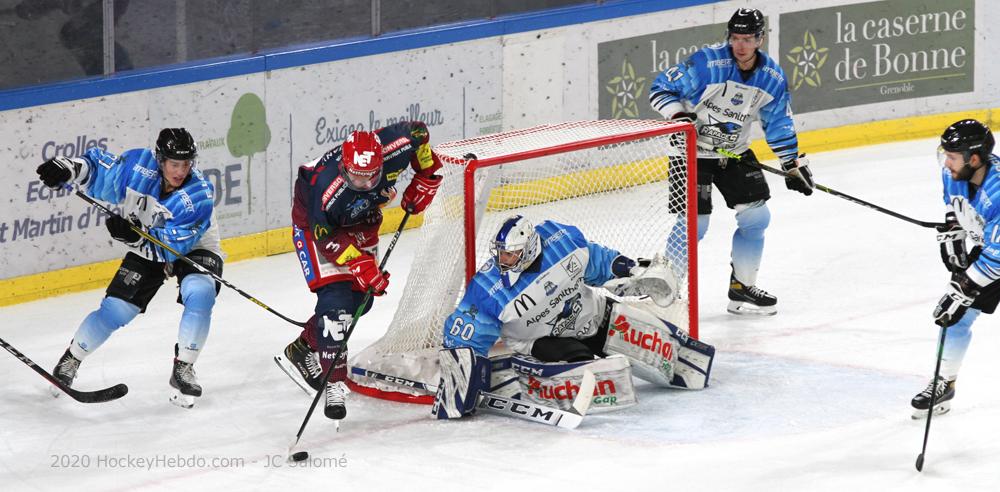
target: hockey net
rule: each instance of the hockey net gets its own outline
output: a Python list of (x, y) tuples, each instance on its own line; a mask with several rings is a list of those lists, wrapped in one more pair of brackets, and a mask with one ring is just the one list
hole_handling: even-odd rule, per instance
[(651, 258), (658, 253), (664, 253), (678, 278), (680, 297), (669, 307), (670, 321), (697, 337), (696, 250), (696, 215), (686, 213), (696, 200), (692, 125), (640, 120), (597, 120), (545, 125), (437, 145), (433, 149), (443, 162), (443, 182), (432, 205), (425, 211), (414, 260), (397, 310), (385, 335), (350, 360), (350, 384), (356, 392), (391, 400), (431, 403), (434, 397), (428, 390), (364, 376), (366, 370), (430, 385), (438, 383), (437, 350), (441, 347), (444, 321), (454, 311), (473, 272), (489, 258), (489, 244), (503, 220), (520, 213), (536, 224), (548, 219), (578, 227), (588, 240), (613, 248), (632, 258)]

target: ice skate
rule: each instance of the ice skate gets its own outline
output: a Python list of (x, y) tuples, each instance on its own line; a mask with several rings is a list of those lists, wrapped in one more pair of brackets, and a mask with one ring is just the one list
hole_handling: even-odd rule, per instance
[[(72, 387), (73, 382), (77, 374), (78, 369), (82, 361), (74, 356), (68, 348), (57, 363), (52, 373), (54, 377), (67, 387)], [(50, 385), (49, 390), (54, 397), (59, 397), (63, 392), (58, 388)]]
[(728, 295), (730, 302), (727, 309), (729, 313), (740, 315), (776, 315), (776, 297), (755, 286), (748, 286), (736, 279), (734, 274), (731, 274), (731, 280)]
[(932, 382), (921, 392), (912, 399), (911, 404), (914, 410), (912, 416), (913, 419), (922, 419), (927, 417), (928, 409), (930, 405), (931, 393), (936, 386), (936, 392), (934, 400), (934, 415), (941, 415), (950, 412), (950, 401), (954, 398), (955, 392), (955, 379), (949, 380), (938, 376), (936, 385)]
[(274, 362), (311, 398), (322, 386), (322, 369), (317, 353), (312, 351), (300, 336), (288, 345), (281, 354), (274, 356)]
[(193, 364), (186, 363), (175, 358), (172, 375), (169, 382), (171, 387), (174, 388), (174, 393), (170, 398), (170, 402), (178, 406), (189, 409), (193, 407), (196, 398), (202, 396), (202, 388), (197, 382), (195, 373), (193, 368)]
[(327, 418), (335, 420), (340, 420), (345, 418), (346, 412), (345, 400), (350, 391), (344, 382), (340, 381), (336, 382), (331, 382), (326, 385), (325, 394), (326, 399), (324, 412)]

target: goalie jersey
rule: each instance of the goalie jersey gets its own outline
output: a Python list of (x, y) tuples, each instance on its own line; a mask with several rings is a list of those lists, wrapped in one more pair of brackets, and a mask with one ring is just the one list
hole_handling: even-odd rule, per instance
[[(980, 286), (986, 286), (1000, 279), (1000, 158), (991, 154), (985, 178), (978, 190), (973, 190), (968, 181), (954, 180), (947, 168), (942, 168), (943, 198), (949, 212), (955, 212), (960, 225), (965, 229), (974, 245), (981, 248), (980, 254), (966, 271), (967, 276)], [(996, 295), (985, 295), (989, 293), (994, 294), (1000, 283), (990, 288), (978, 297), (973, 307), (992, 314), (996, 305)], [(983, 306), (986, 298), (994, 300)]]
[(605, 298), (587, 286), (598, 286), (615, 277), (611, 268), (619, 252), (588, 241), (576, 227), (545, 220), (534, 227), (541, 242), (541, 255), (518, 278), (510, 288), (505, 288), (495, 259), (488, 260), (473, 277), (457, 309), (445, 320), (444, 343), (445, 348), (472, 347), (476, 353), (485, 356), (499, 337), (515, 352), (529, 355), (535, 340), (547, 336), (584, 338), (596, 334), (605, 318)]
[(748, 149), (752, 122), (759, 117), (768, 145), (782, 161), (794, 158), (798, 155), (798, 145), (793, 123), (790, 101), (785, 74), (779, 65), (766, 54), (758, 50), (754, 70), (741, 73), (728, 45), (714, 45), (699, 50), (685, 61), (667, 70), (656, 78), (650, 88), (650, 102), (653, 108), (669, 119), (679, 112), (693, 112), (697, 114), (699, 156), (718, 158), (713, 149), (720, 148), (739, 154)]
[[(126, 218), (134, 219), (147, 228), (147, 232), (180, 253), (185, 254), (195, 249), (208, 250), (222, 257), (218, 228), (214, 215), (214, 188), (198, 169), (192, 167), (190, 174), (181, 187), (165, 196), (161, 196), (162, 175), (153, 152), (148, 149), (134, 149), (124, 152), (119, 156), (92, 146), (82, 157), (90, 168), (87, 180), (81, 186), (85, 193), (95, 199), (121, 206), (119, 214)], [(143, 241), (139, 247), (131, 249), (150, 260), (160, 262), (174, 262), (177, 258), (173, 254), (147, 241)]]

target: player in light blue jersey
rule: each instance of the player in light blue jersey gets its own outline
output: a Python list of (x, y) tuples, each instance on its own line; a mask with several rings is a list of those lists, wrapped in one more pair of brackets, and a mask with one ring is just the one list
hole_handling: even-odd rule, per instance
[[(491, 363), (485, 360), (491, 348), (500, 338), (514, 354), (507, 366), (518, 372), (522, 397), (537, 403), (566, 408), (578, 388), (585, 369), (593, 373), (604, 399), (597, 406), (622, 408), (634, 403), (631, 374), (664, 386), (694, 389), (706, 386), (714, 348), (689, 338), (679, 326), (653, 314), (652, 298), (665, 307), (676, 298), (677, 283), (665, 262), (642, 260), (638, 262), (614, 250), (587, 240), (577, 227), (546, 220), (535, 227), (519, 214), (506, 220), (497, 233), (491, 249), (492, 256), (472, 278), (456, 310), (445, 320), (443, 344), (439, 359), (442, 379), (436, 398), (434, 414), (440, 418), (456, 418), (471, 413), (478, 391), (490, 390)], [(695, 350), (686, 358), (684, 350)]]
[[(730, 19), (727, 29), (727, 43), (703, 48), (684, 61), (660, 74), (650, 86), (651, 107), (668, 119), (694, 122), (697, 130), (698, 240), (702, 239), (707, 231), (712, 210), (711, 193), (713, 183), (719, 189), (729, 208), (736, 210), (737, 228), (733, 237), (728, 311), (735, 314), (776, 315), (777, 298), (756, 286), (770, 212), (766, 203), (770, 196), (769, 188), (761, 170), (751, 164), (758, 162), (749, 145), (751, 122), (759, 119), (769, 146), (780, 159), (783, 169), (792, 175), (785, 180), (789, 189), (811, 196), (815, 184), (805, 159), (800, 158), (785, 75), (779, 64), (760, 50), (765, 33), (765, 16), (758, 10), (741, 8)], [(687, 222), (680, 216), (668, 240), (667, 251), (687, 251), (680, 242), (686, 242), (687, 235), (678, 230)], [(672, 194), (683, 196), (685, 183), (678, 179), (670, 182)], [(719, 153), (719, 149), (741, 155), (740, 159), (728, 159)], [(685, 258), (670, 258), (683, 272), (686, 268)]]
[(992, 154), (995, 142), (992, 132), (979, 121), (968, 119), (956, 122), (943, 132), (938, 154), (942, 167), (943, 197), (946, 209), (946, 225), (939, 228), (938, 238), (942, 259), (952, 276), (933, 313), (937, 325), (946, 330), (940, 372), (937, 379), (930, 382), (925, 390), (913, 398), (914, 418), (927, 417), (932, 392), (935, 392), (934, 414), (946, 413), (955, 394), (955, 383), (960, 366), (971, 340), (971, 326), (981, 313), (993, 313), (1000, 302), (1000, 235), (1000, 158)]
[(195, 166), (197, 151), (193, 137), (184, 128), (167, 128), (160, 132), (155, 149), (132, 149), (117, 156), (97, 148), (91, 148), (80, 158), (55, 157), (38, 166), (37, 172), (46, 186), (57, 189), (73, 183), (92, 198), (121, 206), (121, 215), (108, 218), (105, 223), (110, 235), (130, 248), (109, 286), (99, 308), (85, 318), (53, 372), (66, 386), (71, 386), (82, 361), (101, 346), (117, 329), (127, 324), (144, 310), (167, 277), (176, 275), (179, 287), (178, 302), (184, 306), (174, 353), (173, 371), (169, 383), (174, 391), (169, 401), (189, 409), (203, 392), (192, 369), (208, 337), (212, 310), (220, 284), (143, 237), (133, 227), (141, 229), (208, 270), (221, 276), (223, 261), (217, 224), (214, 217), (214, 193), (212, 185)]

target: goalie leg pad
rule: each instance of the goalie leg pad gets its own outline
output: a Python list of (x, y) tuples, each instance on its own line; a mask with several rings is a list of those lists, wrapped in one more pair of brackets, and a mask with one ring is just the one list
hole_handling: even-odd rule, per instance
[(689, 337), (685, 331), (645, 310), (627, 303), (616, 303), (612, 308), (612, 314), (609, 321), (608, 334), (604, 350), (610, 354), (621, 354), (628, 358), (637, 377), (663, 386), (690, 389), (701, 389), (708, 385), (711, 367), (715, 352), (714, 347)]
[(467, 347), (449, 349), (443, 349), (439, 351), (439, 364), (441, 377), (431, 413), (439, 419), (455, 419), (474, 413), (477, 403), (477, 399), (481, 391), (488, 389), (490, 382), (491, 364), (488, 358), (476, 355), (471, 348)]
[(630, 365), (624, 356), (614, 356), (582, 362), (543, 362), (533, 357), (522, 355), (514, 355), (510, 367), (517, 373), (522, 399), (541, 405), (570, 410), (579, 390), (586, 370), (592, 372), (596, 381), (590, 412), (608, 411), (627, 408), (637, 403)]

